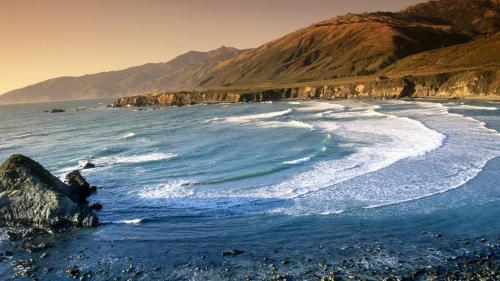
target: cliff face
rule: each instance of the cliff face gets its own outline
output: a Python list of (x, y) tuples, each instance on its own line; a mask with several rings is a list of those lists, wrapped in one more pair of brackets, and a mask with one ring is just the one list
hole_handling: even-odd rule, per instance
[(304, 86), (284, 88), (268, 89), (260, 91), (244, 92), (226, 91), (192, 92), (163, 93), (155, 95), (143, 95), (117, 98), (114, 103), (115, 107), (132, 106), (159, 106), (163, 105), (170, 106), (174, 105), (178, 106), (203, 103), (207, 104), (220, 103), (252, 102), (273, 101), (292, 99), (297, 100), (322, 99), (390, 99), (420, 97), (433, 97), (444, 98), (489, 97), (500, 96), (500, 70), (482, 70), (480, 71), (470, 71), (455, 73), (446, 73), (421, 76), (408, 76), (397, 78), (389, 78), (381, 77), (373, 81), (363, 82), (339, 83), (317, 86)]

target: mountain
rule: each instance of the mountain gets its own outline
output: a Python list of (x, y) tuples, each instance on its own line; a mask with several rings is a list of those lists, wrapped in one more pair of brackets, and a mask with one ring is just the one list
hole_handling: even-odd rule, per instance
[(52, 79), (23, 88), (8, 92), (0, 96), (0, 103), (18, 103), (67, 100), (102, 98), (111, 98), (124, 95), (150, 92), (174, 90), (181, 88), (187, 88), (192, 84), (191, 80), (199, 77), (219, 62), (243, 52), (235, 48), (223, 46), (215, 50), (207, 52), (191, 51), (164, 63), (151, 63), (116, 71), (105, 72), (77, 77), (61, 77)]
[[(499, 68), (500, 0), (438, 0), (415, 5), (398, 12), (381, 12), (357, 14), (349, 14), (314, 24), (278, 38), (255, 49), (241, 50), (225, 47), (209, 52), (189, 52), (165, 63), (143, 65), (122, 70), (75, 77), (64, 77), (53, 79), (7, 93), (0, 97), (0, 103), (47, 101), (52, 100), (102, 98), (172, 91), (192, 91), (252, 89), (274, 88), (283, 85), (299, 84), (316, 86), (337, 81), (373, 80), (380, 76), (402, 77), (406, 75), (427, 74), (474, 70), (474, 74), (460, 77), (497, 77), (495, 73)], [(484, 67), (488, 74), (480, 72)]]
[(500, 0), (442, 0), (438, 1), (431, 1), (415, 5), (404, 9), (401, 14), (414, 19), (439, 19), (446, 23), (451, 25), (455, 30), (472, 36), (483, 35), (490, 35), (496, 33), (500, 28)]
[(491, 36), (465, 43), (420, 53), (406, 57), (396, 62), (384, 70), (384, 73), (388, 75), (405, 75), (414, 73), (427, 74), (466, 70), (477, 69), (477, 68), (486, 69), (491, 68), (496, 69), (500, 69), (500, 32)]
[(199, 85), (206, 88), (210, 88), (222, 86), (239, 87), (268, 83), (286, 83), (325, 80), (343, 77), (369, 75), (379, 71), (401, 58), (420, 52), (465, 42), (471, 39), (467, 35), (453, 31), (449, 24), (426, 20), (417, 22), (405, 20), (399, 14), (387, 13), (373, 13), (367, 14), (341, 16), (304, 28), (225, 61), (211, 71)]

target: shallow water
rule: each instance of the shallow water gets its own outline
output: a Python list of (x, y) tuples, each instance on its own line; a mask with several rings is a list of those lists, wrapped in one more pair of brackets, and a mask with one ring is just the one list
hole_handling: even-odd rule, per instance
[[(500, 234), (500, 172), (500, 111), (498, 103), (478, 102), (335, 101), (279, 102), (269, 103), (202, 105), (141, 110), (134, 108), (105, 108), (96, 101), (0, 106), (0, 160), (14, 153), (22, 153), (37, 160), (53, 173), (62, 176), (89, 160), (98, 167), (83, 172), (90, 183), (99, 187), (98, 193), (90, 198), (92, 202), (100, 202), (105, 207), (98, 215), (103, 225), (98, 228), (73, 232), (42, 261), (42, 266), (54, 267), (51, 278), (66, 278), (65, 268), (72, 263), (84, 269), (102, 268), (101, 279), (127, 275), (122, 269), (131, 264), (145, 269), (138, 279), (185, 279), (190, 280), (264, 278), (273, 272), (301, 276), (334, 268), (346, 273), (369, 271), (371, 276), (384, 275), (388, 268), (402, 271), (432, 265), (446, 264), (449, 258), (469, 253), (482, 247), (481, 243), (462, 244), (464, 240), (476, 241), (481, 237), (495, 241)], [(220, 256), (220, 250), (239, 248), (245, 252), (237, 257), (225, 258)], [(68, 112), (53, 114), (43, 112), (52, 108), (64, 108)], [(12, 274), (11, 268), (3, 267), (3, 276)], [(437, 232), (447, 239), (434, 239)], [(284, 258), (290, 263), (279, 265)], [(159, 270), (147, 270), (160, 265)]]

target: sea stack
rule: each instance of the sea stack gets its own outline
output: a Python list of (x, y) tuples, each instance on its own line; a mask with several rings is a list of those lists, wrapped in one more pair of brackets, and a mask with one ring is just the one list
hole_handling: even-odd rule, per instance
[(86, 198), (91, 194), (88, 182), (76, 171), (71, 172), (67, 178), (68, 184), (64, 183), (45, 169), (37, 162), (25, 156), (17, 154), (9, 157), (0, 167), (0, 226), (20, 226), (58, 229), (66, 227), (94, 227), (98, 225), (97, 217), (88, 205)]

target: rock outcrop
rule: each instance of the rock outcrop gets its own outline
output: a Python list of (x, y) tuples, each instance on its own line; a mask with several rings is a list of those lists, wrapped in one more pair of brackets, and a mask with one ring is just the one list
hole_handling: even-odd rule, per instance
[(93, 213), (86, 200), (90, 193), (89, 185), (77, 170), (67, 175), (67, 185), (51, 174), (38, 163), (24, 155), (11, 155), (0, 167), (0, 224), (6, 226), (21, 226), (45, 228), (84, 227), (94, 227), (98, 225), (97, 216)]
[(143, 95), (117, 98), (114, 102), (114, 107), (133, 106), (178, 106), (203, 103), (207, 104), (220, 103), (255, 102), (285, 100), (289, 99), (298, 100), (321, 99), (329, 100), (334, 99), (389, 99), (435, 97), (441, 98), (490, 97), (500, 96), (500, 70), (479, 70), (450, 73), (444, 73), (420, 76), (389, 77), (360, 80), (356, 82), (341, 82), (318, 86), (314, 85), (297, 87), (268, 89), (259, 91), (218, 91), (162, 93), (154, 95)]

